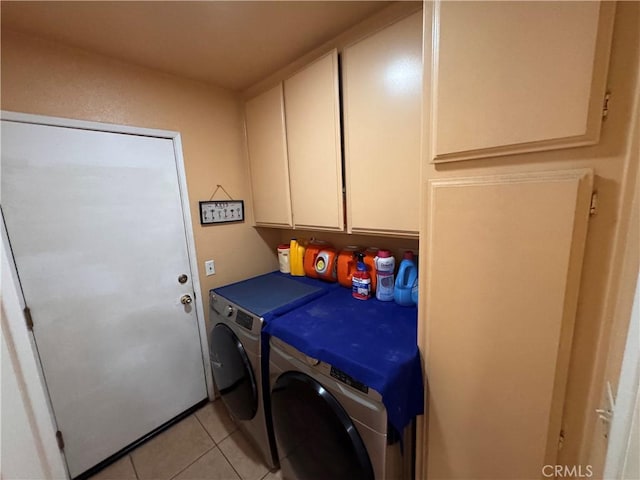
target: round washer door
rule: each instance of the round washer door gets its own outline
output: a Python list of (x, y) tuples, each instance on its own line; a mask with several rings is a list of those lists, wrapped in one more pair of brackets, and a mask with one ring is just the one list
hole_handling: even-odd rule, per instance
[(211, 333), (211, 361), (214, 380), (224, 402), (235, 417), (241, 420), (250, 420), (256, 415), (258, 404), (258, 393), (254, 374), (249, 360), (240, 340), (229, 327), (223, 324), (216, 324)]
[(312, 378), (300, 372), (286, 372), (277, 379), (271, 394), (273, 421), (278, 451), (284, 469), (286, 465), (294, 477), (300, 480), (340, 479), (349, 480), (374, 480), (373, 469), (364, 443), (347, 413), (333, 395), (323, 388), (321, 384)]

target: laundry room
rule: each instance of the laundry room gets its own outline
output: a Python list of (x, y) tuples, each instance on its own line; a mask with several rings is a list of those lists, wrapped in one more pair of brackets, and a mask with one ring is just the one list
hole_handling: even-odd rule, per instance
[(560, 478), (638, 478), (638, 368), (633, 366), (637, 353), (639, 232), (640, 2), (205, 1), (201, 2), (1, 1), (1, 81), (2, 335), (1, 472), (6, 479), (197, 479), (208, 480)]

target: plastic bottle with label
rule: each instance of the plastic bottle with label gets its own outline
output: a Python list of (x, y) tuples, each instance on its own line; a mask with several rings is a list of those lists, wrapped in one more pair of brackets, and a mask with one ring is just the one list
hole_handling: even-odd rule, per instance
[(290, 240), (290, 252), (289, 256), (290, 264), (290, 272), (292, 276), (305, 276), (303, 261), (304, 259), (305, 247), (303, 243), (298, 241), (295, 238)]
[(296, 268), (296, 257), (295, 253), (297, 250), (298, 242), (297, 244), (297, 239), (293, 238), (290, 241), (290, 251), (289, 256), (290, 268), (290, 272), (293, 276), (293, 273)]
[(412, 291), (414, 286), (417, 282), (418, 275), (417, 268), (412, 251), (406, 251), (400, 264), (395, 284), (394, 295), (394, 299), (396, 303), (402, 306), (411, 306), (416, 305), (416, 301), (412, 297)]
[(279, 269), (281, 273), (290, 273), (290, 244), (280, 244), (277, 249), (279, 265)]
[(352, 276), (352, 294), (354, 298), (362, 300), (368, 300), (371, 295), (371, 277), (363, 260), (364, 254), (358, 253), (357, 269)]
[(376, 298), (381, 301), (390, 301), (394, 299), (394, 281), (395, 259), (389, 250), (380, 249), (375, 259), (375, 263), (377, 279)]
[(297, 253), (297, 263), (298, 267), (295, 276), (305, 276), (304, 267), (304, 256), (306, 249), (306, 241), (298, 242)]

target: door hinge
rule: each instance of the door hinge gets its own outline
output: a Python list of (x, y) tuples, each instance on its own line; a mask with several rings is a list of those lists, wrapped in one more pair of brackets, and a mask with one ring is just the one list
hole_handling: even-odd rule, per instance
[(56, 434), (56, 438), (58, 446), (60, 450), (63, 450), (65, 446), (63, 436), (61, 431), (59, 430), (57, 430), (55, 436)]
[(32, 331), (34, 326), (32, 316), (29, 308), (25, 306), (24, 310), (23, 311), (25, 318), (26, 325), (28, 329), (28, 330)]
[(565, 438), (565, 433), (563, 429), (561, 429), (559, 434), (558, 443), (558, 451), (562, 450)]
[(598, 194), (595, 190), (592, 194), (591, 198), (589, 211), (589, 215), (592, 216), (596, 215), (598, 211)]
[(609, 107), (609, 102), (611, 95), (611, 91), (606, 91), (603, 103), (602, 118), (605, 119), (608, 117)]

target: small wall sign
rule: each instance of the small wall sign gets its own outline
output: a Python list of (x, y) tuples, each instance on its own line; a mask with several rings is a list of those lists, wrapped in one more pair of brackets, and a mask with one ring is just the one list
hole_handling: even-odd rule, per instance
[(203, 225), (240, 222), (244, 222), (244, 200), (212, 200), (208, 201), (199, 201), (200, 211), (200, 223)]

